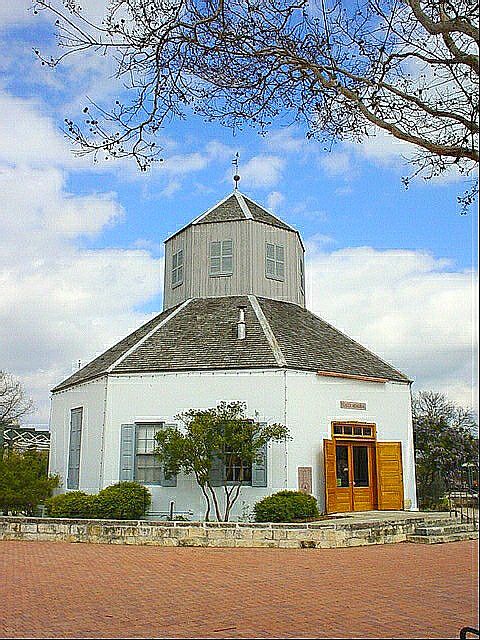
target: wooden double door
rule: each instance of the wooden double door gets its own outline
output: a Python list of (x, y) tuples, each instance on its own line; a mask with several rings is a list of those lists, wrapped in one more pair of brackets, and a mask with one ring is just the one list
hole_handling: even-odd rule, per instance
[(366, 511), (378, 509), (403, 509), (403, 489), (401, 455), (401, 444), (396, 442), (379, 443), (374, 440), (370, 441), (335, 439), (324, 441), (325, 466), (326, 505), (328, 513), (341, 512)]

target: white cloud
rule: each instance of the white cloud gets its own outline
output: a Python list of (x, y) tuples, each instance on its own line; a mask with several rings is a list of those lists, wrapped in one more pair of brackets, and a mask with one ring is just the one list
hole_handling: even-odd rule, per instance
[(242, 181), (248, 188), (263, 187), (273, 187), (279, 182), (285, 165), (285, 160), (276, 155), (258, 155), (253, 157), (244, 164), (242, 163), (240, 174)]
[(329, 153), (326, 153), (320, 157), (320, 163), (328, 177), (333, 177), (341, 176), (346, 177), (351, 177), (353, 170), (350, 156), (347, 152), (341, 151), (333, 151)]
[(159, 171), (162, 173), (167, 173), (171, 176), (181, 176), (193, 172), (202, 170), (207, 166), (209, 159), (207, 155), (195, 151), (194, 153), (173, 155), (166, 158), (159, 166)]
[(0, 160), (11, 164), (37, 166), (48, 164), (59, 166), (74, 165), (80, 167), (85, 166), (85, 162), (78, 158), (74, 158), (69, 148), (69, 144), (64, 138), (59, 128), (55, 126), (45, 107), (39, 101), (13, 97), (0, 91), (0, 111), (3, 115), (0, 119), (0, 138), (2, 142), (0, 146)]
[[(22, 25), (33, 20), (46, 19), (54, 20), (53, 14), (43, 10), (36, 13), (33, 10), (33, 0), (1, 0), (0, 7), (0, 29), (9, 27)], [(106, 8), (110, 0), (81, 0), (82, 14), (92, 20), (100, 20), (104, 17)], [(55, 3), (61, 8), (63, 3), (59, 0)]]
[[(265, 140), (268, 147), (272, 150), (278, 152), (293, 152), (297, 153), (301, 151), (306, 151), (307, 141), (304, 134), (297, 128), (293, 127), (289, 127), (277, 130), (273, 130), (268, 133)], [(317, 143), (313, 142), (311, 149), (312, 150)]]
[(0, 4), (0, 30), (13, 26), (19, 26), (35, 18), (32, 9), (32, 0), (3, 0)]
[(285, 199), (282, 193), (278, 191), (273, 191), (269, 193), (267, 198), (268, 208), (273, 211), (277, 211), (279, 206), (283, 203)]
[(125, 213), (113, 193), (90, 194), (86, 196), (75, 196), (65, 191), (64, 174), (58, 168), (16, 167), (5, 165), (0, 167), (0, 272), (0, 350), (3, 368), (19, 376), (37, 403), (37, 413), (28, 420), (44, 423), (48, 421), (49, 389), (70, 373), (71, 364), (77, 360), (88, 361), (147, 319), (147, 315), (134, 310), (160, 294), (163, 259), (152, 257), (149, 248), (88, 250), (82, 248), (82, 237), (101, 233), (105, 226), (118, 223)]
[(351, 248), (325, 253), (318, 249), (310, 252), (306, 270), (309, 307), (316, 313), (403, 371), (416, 381), (414, 389), (433, 389), (448, 393), (454, 400), (466, 405), (473, 405), (472, 362), (477, 349), (474, 340), (476, 328), (472, 319), (475, 290), (472, 273), (467, 271), (453, 271), (448, 261), (434, 258), (428, 252), (395, 250), (380, 251), (369, 247)]
[(412, 145), (408, 143), (398, 139), (382, 130), (376, 130), (369, 133), (362, 143), (345, 143), (355, 153), (367, 159), (383, 165), (390, 165), (394, 164), (405, 165), (405, 158), (419, 150)]

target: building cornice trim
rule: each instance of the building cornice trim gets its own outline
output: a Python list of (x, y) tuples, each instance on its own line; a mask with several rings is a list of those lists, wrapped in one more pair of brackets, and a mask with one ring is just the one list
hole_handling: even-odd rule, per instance
[[(316, 371), (316, 376), (335, 377), (359, 380), (368, 382), (381, 383), (383, 384), (389, 382), (389, 379), (380, 377), (367, 376), (358, 374), (351, 374), (341, 373), (326, 371)], [(404, 382), (407, 383), (407, 381)]]

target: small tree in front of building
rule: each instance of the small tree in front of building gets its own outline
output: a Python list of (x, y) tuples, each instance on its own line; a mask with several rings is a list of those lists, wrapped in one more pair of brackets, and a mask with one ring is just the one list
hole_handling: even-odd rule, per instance
[(205, 520), (209, 520), (213, 509), (217, 521), (228, 521), (232, 510), (240, 495), (242, 487), (249, 479), (250, 468), (261, 461), (266, 447), (269, 442), (283, 441), (289, 437), (288, 428), (281, 424), (266, 424), (247, 416), (245, 402), (221, 402), (217, 407), (204, 410), (189, 410), (175, 417), (182, 423), (181, 427), (166, 427), (156, 434), (157, 447), (155, 452), (163, 466), (166, 477), (180, 473), (193, 474), (204, 496), (206, 505)]

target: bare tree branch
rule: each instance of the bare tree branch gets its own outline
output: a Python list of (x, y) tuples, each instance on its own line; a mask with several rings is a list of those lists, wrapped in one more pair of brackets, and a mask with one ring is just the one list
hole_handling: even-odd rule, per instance
[(236, 129), (247, 123), (264, 133), (279, 115), (290, 114), (292, 120), (305, 123), (308, 136), (324, 141), (348, 140), (361, 141), (379, 129), (419, 150), (410, 159), (417, 173), (427, 179), (446, 171), (453, 165), (468, 176), (477, 170), (479, 158), (478, 52), (479, 38), (477, 0), (360, 0), (355, 4), (334, 0), (113, 0), (103, 24), (95, 25), (82, 16), (80, 7), (71, 0), (35, 0), (36, 11), (47, 11), (56, 17), (59, 45), (64, 50), (57, 59), (42, 61), (54, 67), (65, 55), (91, 53), (114, 56), (117, 63), (116, 77), (124, 82), (127, 91), (110, 108), (94, 104), (94, 99), (86, 109), (84, 123), (66, 119), (66, 134), (76, 144), (78, 154), (93, 153), (113, 157), (133, 156), (142, 170), (162, 155), (155, 141), (157, 132), (172, 118), (182, 118), (192, 113)]

